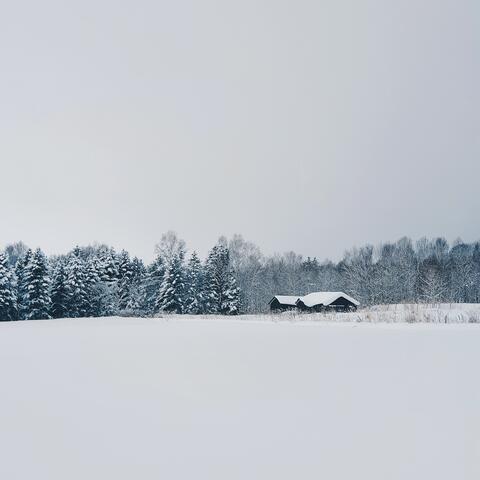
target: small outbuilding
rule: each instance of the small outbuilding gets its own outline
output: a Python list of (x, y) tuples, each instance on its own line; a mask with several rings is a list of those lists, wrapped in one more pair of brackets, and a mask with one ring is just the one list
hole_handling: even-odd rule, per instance
[(302, 297), (298, 298), (296, 305), (300, 310), (305, 311), (321, 312), (326, 311), (355, 311), (360, 304), (357, 300), (343, 292), (314, 292)]
[(299, 298), (298, 296), (276, 295), (278, 296), (273, 297), (269, 304), (271, 311), (284, 311), (293, 310), (297, 308), (297, 302)]

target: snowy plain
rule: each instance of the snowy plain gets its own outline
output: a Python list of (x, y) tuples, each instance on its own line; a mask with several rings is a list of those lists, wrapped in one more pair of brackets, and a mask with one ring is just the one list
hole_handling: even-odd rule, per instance
[(12, 480), (155, 479), (346, 479), (471, 480), (480, 478), (480, 325), (468, 323), (367, 323), (318, 321), (314, 315), (300, 322), (293, 317), (256, 316), (232, 319), (182, 318), (135, 319), (131, 318), (74, 319), (0, 323), (0, 478)]

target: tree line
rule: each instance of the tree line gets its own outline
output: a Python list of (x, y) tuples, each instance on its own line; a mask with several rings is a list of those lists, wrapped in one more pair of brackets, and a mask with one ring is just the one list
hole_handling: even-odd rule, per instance
[(172, 231), (163, 236), (156, 248), (156, 259), (147, 267), (138, 257), (131, 258), (127, 251), (116, 252), (113, 248), (103, 245), (98, 246), (78, 247), (66, 255), (47, 257), (40, 248), (33, 251), (20, 242), (6, 247), (0, 255), (0, 320), (13, 320), (107, 316), (121, 314), (135, 316), (163, 313), (213, 314), (234, 315), (240, 311), (240, 298), (235, 273), (232, 269), (228, 247), (220, 243), (214, 246), (203, 263), (194, 251), (187, 259), (185, 245)]
[(305, 258), (293, 252), (264, 257), (254, 244), (244, 241), (241, 236), (234, 236), (228, 244), (241, 291), (242, 308), (248, 312), (264, 311), (270, 298), (275, 294), (302, 295), (316, 291), (343, 291), (359, 300), (362, 306), (403, 303), (480, 303), (480, 242), (466, 243), (458, 239), (451, 245), (443, 238), (422, 238), (415, 242), (406, 237), (394, 242), (387, 242), (375, 246), (369, 245), (348, 250), (338, 262), (328, 260), (320, 262), (315, 258)]
[(230, 240), (222, 236), (203, 262), (195, 252), (187, 256), (185, 242), (172, 232), (167, 232), (156, 247), (154, 261), (147, 266), (139, 258), (131, 258), (126, 251), (117, 252), (112, 248), (104, 245), (77, 247), (66, 255), (48, 257), (39, 249), (32, 251), (20, 242), (6, 247), (0, 255), (0, 318), (6, 320), (118, 315), (153, 315), (165, 312), (196, 314), (222, 314), (255, 313), (267, 311), (269, 299), (278, 294), (302, 295), (315, 291), (344, 291), (357, 299), (364, 305), (400, 303), (480, 302), (480, 242), (468, 243), (457, 240), (451, 245), (443, 238), (412, 240), (405, 237), (396, 242), (350, 249), (339, 262), (306, 258), (294, 252), (265, 256), (256, 245), (235, 234)]

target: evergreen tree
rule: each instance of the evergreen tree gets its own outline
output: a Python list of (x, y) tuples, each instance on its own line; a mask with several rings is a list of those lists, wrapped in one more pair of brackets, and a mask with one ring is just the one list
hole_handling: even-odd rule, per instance
[(186, 273), (186, 290), (184, 312), (191, 314), (198, 314), (203, 313), (205, 306), (205, 299), (203, 279), (203, 268), (200, 260), (196, 252), (193, 252), (187, 266)]
[(136, 257), (134, 257), (131, 262), (132, 280), (136, 282), (141, 281), (146, 273), (146, 269), (144, 264), (142, 260)]
[(15, 320), (17, 316), (17, 309), (14, 280), (12, 272), (10, 267), (9, 267), (7, 258), (4, 254), (0, 252), (0, 321), (4, 321)]
[(75, 249), (69, 256), (66, 268), (66, 287), (68, 294), (67, 308), (69, 317), (82, 317), (87, 316), (89, 308), (89, 300), (87, 286), (86, 264), (79, 254), (79, 250)]
[(51, 308), (50, 312), (52, 318), (63, 318), (68, 317), (69, 292), (67, 286), (67, 276), (65, 266), (65, 262), (63, 259), (58, 262), (53, 273), (51, 291)]
[(97, 307), (97, 313), (93, 316), (110, 316), (118, 314), (118, 301), (117, 282), (110, 282), (99, 281), (95, 286), (94, 290)]
[(27, 291), (25, 301), (26, 319), (46, 319), (50, 318), (51, 299), (50, 298), (50, 283), (47, 260), (43, 252), (38, 247), (26, 268), (25, 275), (25, 282)]
[(206, 264), (206, 278), (205, 282), (207, 294), (206, 295), (206, 313), (229, 314), (235, 314), (239, 313), (240, 297), (240, 293), (236, 283), (233, 269), (231, 268), (228, 248), (224, 245), (218, 243), (209, 253)]
[(113, 282), (118, 280), (118, 259), (113, 248), (102, 246), (98, 251), (97, 255), (98, 263), (98, 272), (100, 276), (101, 281), (109, 282)]
[(227, 315), (236, 315), (240, 313), (240, 290), (237, 284), (237, 281), (233, 269), (230, 269), (227, 278), (226, 287), (223, 295), (223, 299), (221, 309), (221, 313)]
[(128, 252), (124, 250), (119, 254), (118, 269), (118, 286), (119, 308), (122, 310), (126, 309), (129, 302), (133, 278), (133, 271), (132, 266)]
[(86, 260), (85, 269), (85, 287), (88, 306), (87, 311), (87, 315), (92, 317), (101, 316), (102, 314), (102, 307), (98, 293), (99, 276), (98, 269), (98, 263), (96, 257), (91, 256)]
[(156, 304), (156, 310), (159, 311), (179, 313), (183, 312), (185, 297), (184, 273), (183, 268), (183, 253), (181, 252), (174, 255), (165, 273), (158, 296)]
[(27, 277), (27, 270), (33, 256), (33, 253), (31, 249), (28, 249), (24, 256), (20, 257), (17, 261), (15, 269), (15, 273), (17, 290), (17, 304), (18, 318), (22, 320), (26, 319), (28, 314), (27, 299), (28, 293), (26, 275)]
[(165, 274), (165, 264), (161, 256), (157, 256), (154, 262), (150, 265), (148, 267), (144, 277), (142, 292), (143, 302), (143, 309), (146, 313), (151, 314), (157, 312), (157, 301), (163, 278)]
[[(113, 264), (109, 261), (105, 264), (104, 247), (102, 247), (102, 251), (98, 250), (87, 259), (85, 267), (85, 284), (88, 301), (87, 315), (96, 317), (116, 315), (118, 311), (118, 280), (111, 275)], [(107, 265), (107, 270), (104, 269)]]
[(146, 271), (145, 267), (142, 261), (136, 257), (131, 261), (131, 268), (132, 276), (129, 290), (128, 299), (125, 309), (142, 314), (142, 306), (144, 303), (144, 294), (143, 283), (145, 279), (145, 275)]

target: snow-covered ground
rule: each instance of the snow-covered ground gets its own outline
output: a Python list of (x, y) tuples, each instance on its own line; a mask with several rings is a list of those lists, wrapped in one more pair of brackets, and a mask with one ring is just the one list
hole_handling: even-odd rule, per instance
[(0, 323), (0, 479), (14, 480), (249, 479), (346, 479), (471, 480), (480, 478), (480, 324), (417, 324), (327, 323), (312, 319), (304, 322), (247, 320), (177, 319), (132, 319), (118, 318)]

